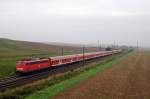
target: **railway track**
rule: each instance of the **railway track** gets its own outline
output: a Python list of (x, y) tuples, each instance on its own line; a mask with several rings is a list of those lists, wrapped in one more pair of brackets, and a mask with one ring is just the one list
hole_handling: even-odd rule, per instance
[[(88, 60), (86, 60), (82, 61), (69, 64), (63, 65), (59, 67), (59, 66), (55, 68), (48, 69), (44, 71), (42, 71), (38, 73), (28, 75), (22, 76), (17, 75), (15, 76), (9, 77), (4, 79), (0, 79), (0, 92), (3, 92), (9, 89), (12, 89), (19, 86), (34, 82), (35, 81), (49, 77), (49, 76), (54, 74), (61, 73), (68, 71), (73, 70), (80, 67), (85, 66), (90, 63), (95, 62), (109, 58), (112, 58), (112, 54), (111, 56), (109, 55), (110, 56), (101, 57)], [(118, 55), (117, 53), (116, 55)]]

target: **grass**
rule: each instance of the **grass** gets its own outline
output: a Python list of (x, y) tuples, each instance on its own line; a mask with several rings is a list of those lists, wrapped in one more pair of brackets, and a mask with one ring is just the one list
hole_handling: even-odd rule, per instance
[[(33, 45), (29, 43), (31, 42), (14, 41), (16, 40), (2, 39), (0, 37), (0, 78), (7, 77), (7, 76), (11, 76), (15, 75), (15, 71), (16, 63), (17, 61), (25, 58), (42, 57), (47, 57), (61, 55), (61, 52), (57, 50), (44, 50), (40, 48), (35, 47), (31, 46)], [(63, 55), (68, 54), (76, 53), (76, 51), (70, 51), (66, 50)], [(41, 45), (43, 44), (39, 44), (39, 46)]]
[(10, 56), (11, 55), (7, 55), (7, 57), (5, 56), (4, 58), (0, 58), (0, 78), (4, 77), (9, 76), (15, 75), (15, 72), (16, 62), (21, 59), (33, 57), (33, 55), (44, 57), (49, 55), (50, 56), (57, 55), (57, 53), (47, 53), (46, 55), (41, 52), (41, 53), (36, 54), (35, 52), (35, 54), (31, 53), (21, 54), (23, 55), (18, 55), (18, 53), (15, 54)]
[(2, 93), (0, 93), (0, 99), (23, 99), (28, 96), (31, 95), (36, 92), (44, 89), (48, 87), (52, 86), (65, 80), (70, 79), (80, 74), (89, 70), (90, 69), (95, 67), (106, 63), (112, 61), (112, 59), (115, 59), (116, 57), (120, 57), (121, 55), (117, 56), (115, 56), (111, 58), (105, 59), (101, 61), (94, 64), (90, 64), (85, 67), (79, 68), (72, 71), (69, 71), (64, 73), (53, 75), (45, 79), (43, 79), (39, 81), (29, 84), (26, 85), (12, 90), (7, 90), (6, 92)]
[(61, 55), (62, 53), (61, 54), (62, 47), (64, 47), (64, 55), (79, 53), (82, 53), (82, 49), (75, 47), (57, 46), (57, 47), (52, 45), (48, 45), (40, 43), (26, 42), (22, 41), (18, 41), (7, 39), (0, 38), (0, 78), (2, 78), (15, 75), (15, 72), (16, 62), (22, 59), (42, 57), (48, 57)]
[(15, 49), (10, 49), (14, 47), (9, 47), (9, 49), (7, 50), (1, 50), (4, 49), (6, 46), (5, 47), (1, 45), (0, 46), (0, 78), (4, 77), (9, 76), (15, 75), (15, 72), (16, 62), (20, 60), (25, 58), (38, 57), (44, 57), (57, 55), (60, 53), (55, 52), (51, 52), (40, 50), (33, 51), (33, 47), (31, 50), (30, 46), (28, 49), (24, 48), (26, 49), (17, 50), (17, 48)]
[(105, 64), (96, 66), (95, 67), (88, 70), (74, 77), (67, 80), (63, 81), (62, 82), (49, 87), (37, 92), (26, 98), (27, 99), (50, 99), (57, 95), (65, 90), (66, 90), (75, 85), (78, 84), (83, 81), (87, 80), (95, 75), (100, 72), (101, 72), (110, 67), (118, 62), (120, 62), (122, 60), (126, 59), (128, 56), (127, 55), (120, 58), (115, 59), (117, 58), (115, 58), (111, 61)]

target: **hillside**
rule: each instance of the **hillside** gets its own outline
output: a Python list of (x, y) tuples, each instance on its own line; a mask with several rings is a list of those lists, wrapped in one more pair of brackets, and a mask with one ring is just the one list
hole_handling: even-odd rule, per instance
[(57, 53), (61, 51), (62, 47), (63, 48), (67, 51), (72, 51), (79, 50), (80, 48), (69, 46), (60, 46), (47, 44), (41, 43), (31, 42), (23, 41), (19, 41), (7, 39), (0, 38), (0, 56), (5, 56), (6, 54), (9, 55), (14, 55), (15, 52), (16, 54), (16, 55), (26, 53), (26, 54), (29, 53), (44, 52), (52, 52), (50, 53), (54, 52), (52, 53), (56, 52), (54, 53), (58, 52)]
[[(64, 45), (58, 45), (42, 43), (32, 42), (24, 41), (20, 41), (12, 40), (8, 39), (0, 38), (0, 77), (6, 77), (4, 76), (14, 75), (15, 73), (15, 66), (17, 61), (21, 59), (28, 58), (42, 57), (46, 57), (60, 55), (62, 54), (62, 47), (64, 50), (64, 54), (65, 54), (81, 53), (83, 48), (79, 47)], [(90, 51), (95, 50), (95, 48), (87, 48), (89, 52)]]

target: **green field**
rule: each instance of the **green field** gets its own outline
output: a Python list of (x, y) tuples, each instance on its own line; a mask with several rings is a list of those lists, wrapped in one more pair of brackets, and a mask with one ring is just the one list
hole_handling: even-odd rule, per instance
[[(1, 39), (0, 37), (0, 78), (4, 77), (9, 76), (15, 75), (15, 66), (17, 61), (25, 58), (30, 58), (43, 57), (47, 57), (52, 56), (61, 55), (61, 47), (57, 47), (53, 46), (40, 43), (27, 42), (11, 40), (7, 39)], [(79, 52), (79, 50), (74, 50), (72, 51), (68, 49), (70, 48), (66, 48), (66, 51), (65, 49), (64, 54), (70, 54)], [(44, 49), (41, 47), (45, 47)], [(73, 47), (72, 49), (74, 49)]]

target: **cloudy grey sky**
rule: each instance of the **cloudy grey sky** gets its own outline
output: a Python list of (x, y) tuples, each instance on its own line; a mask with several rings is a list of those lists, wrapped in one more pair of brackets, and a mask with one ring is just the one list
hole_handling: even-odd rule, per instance
[(20, 40), (35, 41), (50, 42), (85, 43), (96, 43), (99, 39), (103, 43), (108, 44), (112, 44), (115, 42), (119, 44), (132, 45), (136, 45), (137, 39), (141, 46), (150, 46), (150, 0), (0, 0), (0, 37), (10, 38)]

